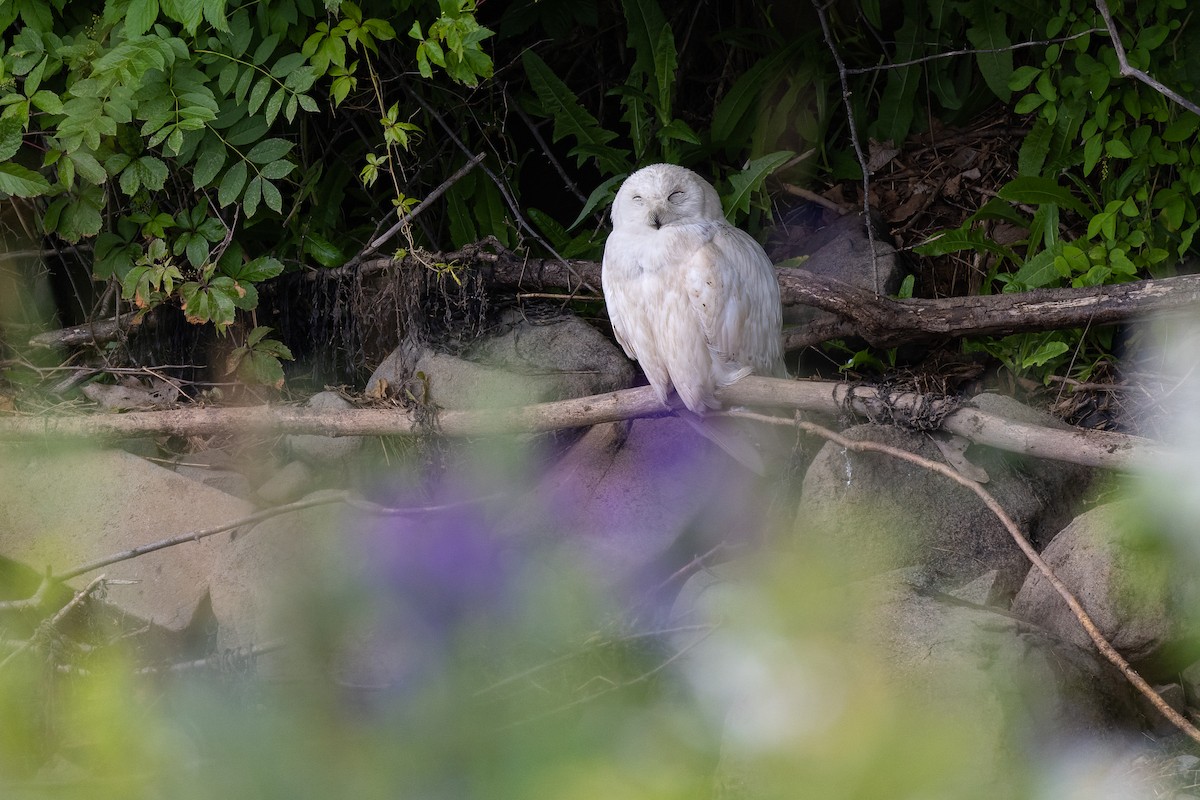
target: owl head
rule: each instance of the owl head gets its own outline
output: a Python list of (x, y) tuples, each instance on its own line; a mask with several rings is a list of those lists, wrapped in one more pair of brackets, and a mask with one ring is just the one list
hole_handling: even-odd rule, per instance
[(643, 227), (657, 230), (669, 225), (711, 220), (724, 220), (720, 198), (712, 185), (691, 170), (672, 164), (654, 164), (636, 171), (626, 179), (617, 193), (611, 211), (614, 229)]

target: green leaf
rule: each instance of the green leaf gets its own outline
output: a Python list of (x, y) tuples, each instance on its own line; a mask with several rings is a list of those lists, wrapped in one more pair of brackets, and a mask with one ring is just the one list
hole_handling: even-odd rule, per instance
[[(630, 75), (644, 75), (652, 83), (656, 82), (655, 57), (655, 42), (667, 21), (661, 9), (655, 0), (621, 0), (628, 32), (627, 45), (633, 50), (635, 61)], [(652, 94), (656, 94), (659, 87), (651, 85), (649, 89)]]
[(722, 197), (726, 217), (734, 217), (738, 214), (748, 213), (752, 195), (761, 188), (767, 177), (792, 158), (793, 151), (779, 151), (764, 156), (749, 163), (745, 169), (729, 178), (730, 191)]
[(0, 194), (21, 197), (32, 197), (49, 193), (50, 185), (47, 179), (40, 174), (18, 164), (8, 162), (0, 164)]
[(1023, 141), (1018, 156), (1018, 171), (1021, 176), (1036, 176), (1040, 174), (1044, 165), (1049, 152), (1054, 129), (1045, 119), (1039, 117), (1034, 123), (1033, 128)]
[(253, 176), (246, 186), (242, 199), (242, 205), (244, 213), (246, 217), (252, 217), (257, 212), (259, 204), (262, 198), (262, 194), (261, 187), (263, 182), (261, 176)]
[(165, 14), (183, 25), (189, 34), (194, 35), (202, 19), (204, 0), (172, 0), (171, 3), (163, 5), (162, 9)]
[(1028, 88), (1032, 83), (1043, 71), (1041, 68), (1030, 66), (1022, 66), (1013, 72), (1008, 82), (1008, 89), (1015, 91), (1022, 91)]
[(264, 102), (272, 85), (271, 77), (264, 76), (259, 79), (250, 93), (248, 101), (248, 110), (250, 114), (255, 114)]
[(629, 152), (607, 145), (618, 136), (614, 132), (603, 129), (595, 118), (582, 107), (574, 94), (532, 50), (526, 50), (522, 57), (524, 67), (545, 114), (554, 120), (553, 140), (556, 142), (568, 136), (574, 137), (580, 145), (571, 151), (577, 158), (577, 164), (582, 165), (588, 155), (594, 155), (600, 168), (606, 172), (619, 172), (625, 170)]
[(193, 186), (197, 189), (210, 185), (226, 161), (227, 153), (225, 146), (218, 137), (209, 135), (205, 140), (197, 156), (193, 169)]
[(701, 145), (701, 141), (699, 137), (683, 120), (677, 119), (673, 119), (669, 123), (662, 127), (658, 133), (660, 139), (672, 139), (682, 141), (696, 145)]
[(281, 194), (278, 188), (269, 181), (264, 179), (261, 183), (263, 202), (271, 209), (277, 213), (281, 213), (283, 203)]
[(284, 160), (280, 160), (266, 164), (258, 171), (265, 179), (276, 180), (287, 176), (295, 169), (295, 165), (288, 161)]
[(222, 272), (236, 281), (246, 283), (258, 283), (275, 277), (283, 272), (284, 266), (279, 260), (269, 256), (264, 256), (230, 267), (223, 268)]
[(990, 0), (974, 0), (970, 16), (971, 24), (966, 33), (968, 39), (974, 47), (983, 52), (976, 53), (976, 61), (987, 85), (1000, 101), (1007, 103), (1011, 96), (1009, 82), (1013, 74), (1013, 59), (1010, 39), (1006, 31), (1007, 15), (996, 12)]
[(280, 138), (269, 138), (261, 141), (252, 148), (246, 156), (247, 160), (253, 163), (260, 164), (278, 160), (288, 154), (293, 147), (293, 143)]
[(152, 27), (159, 14), (159, 0), (131, 0), (125, 15), (125, 35), (130, 39), (143, 35)]
[(230, 33), (231, 31), (226, 15), (226, 0), (204, 0), (203, 5), (203, 16), (215, 30), (225, 33)]
[(1015, 274), (1012, 280), (1019, 283), (1026, 288), (1038, 288), (1058, 283), (1062, 277), (1055, 264), (1056, 257), (1060, 255), (1058, 251), (1048, 249), (1027, 260)]
[(272, 386), (276, 388), (282, 388), (285, 382), (282, 366), (278, 358), (267, 353), (250, 350), (244, 354), (237, 364), (235, 373), (238, 379), (248, 384), (254, 384)]
[(339, 248), (331, 241), (318, 233), (311, 231), (304, 236), (303, 252), (309, 255), (323, 267), (336, 267), (346, 262), (346, 258)]
[(1025, 369), (1035, 366), (1042, 366), (1053, 359), (1058, 357), (1069, 351), (1070, 347), (1066, 343), (1059, 341), (1052, 341), (1043, 344), (1039, 349), (1024, 359), (1021, 366)]
[(1116, 158), (1128, 159), (1133, 157), (1133, 153), (1124, 142), (1117, 140), (1110, 140), (1105, 143), (1104, 149), (1107, 155)]
[(1018, 203), (1037, 205), (1052, 203), (1072, 210), (1084, 216), (1091, 215), (1091, 210), (1071, 193), (1069, 189), (1061, 186), (1052, 178), (1032, 176), (1023, 176), (1014, 179), (1000, 188), (997, 193), (1000, 198)]
[(271, 56), (280, 40), (280, 34), (274, 33), (264, 38), (256, 49), (251, 60), (258, 65), (264, 65)]
[(302, 53), (294, 52), (286, 55), (277, 60), (269, 73), (276, 78), (284, 78), (294, 72), (306, 62), (306, 58)]
[(1097, 133), (1091, 136), (1085, 143), (1084, 150), (1084, 163), (1083, 167), (1084, 175), (1089, 175), (1101, 156), (1103, 145), (1101, 134)]
[(615, 197), (616, 192), (620, 184), (627, 176), (626, 174), (619, 174), (603, 182), (593, 190), (585, 202), (583, 208), (575, 220), (568, 226), (568, 230), (574, 229), (597, 208), (609, 205)]
[[(902, 141), (910, 131), (916, 108), (916, 97), (922, 72), (918, 66), (907, 66), (889, 70), (886, 84), (880, 99), (879, 109), (873, 135), (878, 139), (896, 142)], [(912, 60), (916, 57), (925, 33), (917, 21), (916, 15), (907, 15), (904, 23), (896, 33), (896, 47), (895, 60), (900, 63)]]
[[(83, 186), (76, 195), (58, 198), (47, 210), (47, 218), (54, 214), (57, 218), (53, 228), (63, 238), (74, 243), (88, 236), (96, 235), (101, 230), (104, 201), (103, 189), (95, 186)], [(9, 165), (0, 164), (0, 173), (4, 167)]]
[(989, 239), (979, 230), (959, 228), (935, 235), (923, 243), (914, 247), (914, 251), (922, 255), (937, 256), (968, 250), (991, 253), (1011, 261), (1019, 260), (1012, 250)]
[(59, 114), (63, 113), (64, 105), (60, 97), (56, 94), (50, 91), (42, 89), (35, 92), (30, 98), (30, 102), (39, 109), (50, 114)]
[(677, 54), (672, 30), (670, 24), (664, 22), (657, 36), (654, 47), (654, 64), (658, 92), (657, 101), (657, 107), (659, 119), (664, 122), (670, 118), (671, 106), (671, 98), (675, 81), (675, 71), (677, 67)]
[(75, 151), (68, 154), (78, 174), (91, 183), (97, 185), (102, 184), (108, 179), (108, 174), (93, 154), (83, 151)]
[(13, 157), (20, 148), (23, 140), (23, 126), (20, 120), (13, 118), (2, 118), (0, 122), (0, 161), (7, 161)]
[(220, 206), (224, 207), (237, 200), (241, 193), (247, 179), (247, 166), (245, 161), (238, 161), (229, 168), (222, 179), (218, 191), (218, 201)]
[(1196, 134), (1197, 129), (1200, 124), (1200, 116), (1190, 113), (1185, 113), (1168, 125), (1162, 133), (1162, 139), (1167, 142), (1182, 142), (1192, 139)]
[(762, 58), (737, 79), (723, 95), (714, 112), (710, 129), (710, 139), (715, 146), (726, 147), (731, 146), (735, 139), (735, 132), (745, 124), (752, 124), (755, 109), (767, 75), (774, 71), (776, 58)]

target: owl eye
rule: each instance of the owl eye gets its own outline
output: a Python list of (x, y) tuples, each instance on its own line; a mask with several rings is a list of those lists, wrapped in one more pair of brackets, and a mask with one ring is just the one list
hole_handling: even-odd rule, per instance
[(683, 202), (685, 196), (685, 192), (681, 190), (678, 190), (671, 193), (668, 198), (669, 202), (676, 204)]
[(641, 204), (643, 203), (643, 199), (641, 195), (634, 195), (632, 198), (633, 202), (638, 203), (636, 204)]

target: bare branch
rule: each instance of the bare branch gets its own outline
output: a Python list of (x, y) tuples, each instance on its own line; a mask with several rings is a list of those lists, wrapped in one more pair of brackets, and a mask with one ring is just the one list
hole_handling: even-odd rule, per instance
[(1118, 60), (1120, 73), (1125, 76), (1134, 78), (1144, 83), (1169, 99), (1181, 105), (1188, 110), (1195, 114), (1200, 115), (1200, 106), (1188, 100), (1143, 71), (1132, 66), (1128, 63), (1127, 56), (1112, 16), (1105, 0), (1096, 0), (1096, 6), (1104, 20)]
[(1019, 42), (1000, 48), (972, 49), (964, 49), (942, 52), (902, 62), (891, 63), (870, 67), (849, 68), (845, 71), (851, 75), (868, 73), (913, 66), (940, 59), (968, 55), (986, 54), (1011, 51), (1024, 48), (1059, 44), (1097, 33), (1104, 33), (1103, 29), (1091, 28), (1072, 35), (1054, 39)]
[[(183, 436), (210, 435), (233, 430), (280, 431), (336, 436), (357, 435), (417, 435), (434, 431), (451, 436), (481, 436), (521, 432), (543, 432), (668, 413), (649, 386), (604, 394), (525, 406), (479, 410), (441, 410), (433, 426), (400, 409), (326, 410), (288, 407), (202, 408), (80, 416), (34, 417), (0, 419), (0, 439), (33, 439), (47, 437), (80, 437), (113, 438), (166, 433)], [(1114, 469), (1133, 469), (1155, 458), (1164, 448), (1151, 440), (1109, 432), (1086, 430), (1062, 430), (1015, 423), (971, 408), (950, 409), (946, 398), (906, 392), (886, 393), (842, 383), (786, 380), (750, 376), (717, 391), (717, 397), (725, 404), (834, 413), (850, 412), (875, 419), (882, 408), (895, 418), (925, 416), (933, 409), (943, 428), (979, 443), (1033, 456)]]
[(826, 43), (834, 59), (838, 71), (844, 107), (847, 119), (852, 145), (862, 172), (863, 210), (863, 219), (868, 239), (874, 273), (874, 284), (877, 288), (880, 284), (879, 269), (870, 209), (870, 184), (871, 172), (858, 135), (853, 109), (847, 71), (833, 37), (826, 12), (821, 0), (812, 0), (812, 4), (817, 13)]
[(343, 267), (347, 269), (353, 269), (367, 257), (374, 253), (410, 222), (483, 161), (486, 157), (486, 153), (478, 153), (471, 158), (452, 175), (432, 191), (416, 206), (402, 216), (392, 227), (369, 243), (363, 250)]

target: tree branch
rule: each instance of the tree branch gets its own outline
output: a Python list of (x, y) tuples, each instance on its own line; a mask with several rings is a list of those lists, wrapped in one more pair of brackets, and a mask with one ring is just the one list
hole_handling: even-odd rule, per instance
[(1133, 67), (1128, 62), (1126, 52), (1122, 43), (1113, 18), (1105, 0), (1096, 0), (1096, 6), (1104, 20), (1114, 49), (1118, 60), (1119, 70), (1123, 76), (1132, 77), (1146, 84), (1164, 96), (1180, 105), (1195, 114), (1200, 115), (1200, 106), (1188, 100), (1143, 71)]
[[(605, 394), (526, 406), (477, 410), (442, 410), (431, 425), (405, 410), (376, 408), (335, 411), (293, 407), (199, 408), (117, 414), (0, 418), (0, 440), (26, 440), (53, 437), (119, 438), (143, 435), (205, 436), (233, 430), (269, 431), (337, 436), (360, 435), (376, 436), (415, 435), (436, 432), (451, 436), (474, 436), (558, 430), (668, 413), (648, 386)], [(978, 443), (1028, 455), (1097, 467), (1131, 470), (1159, 458), (1165, 447), (1151, 440), (1109, 432), (1073, 429), (1062, 430), (1018, 423), (968, 407), (954, 409), (954, 399), (908, 392), (883, 392), (867, 387), (852, 387), (844, 383), (784, 380), (752, 376), (717, 391), (717, 397), (725, 404), (832, 413), (852, 413), (871, 419), (912, 420), (917, 427), (940, 427)]]

